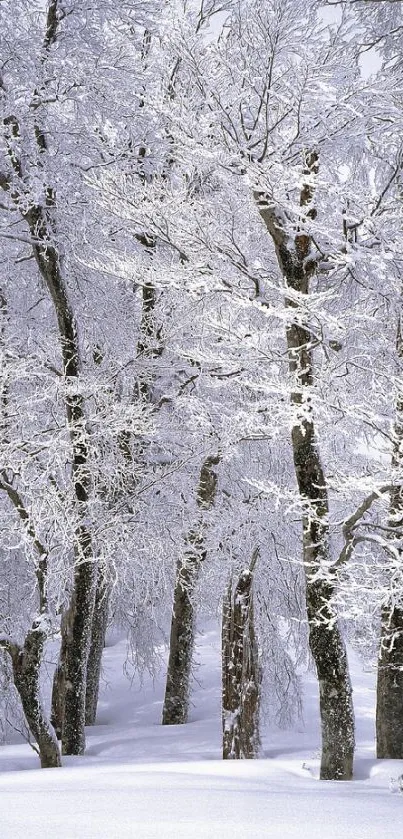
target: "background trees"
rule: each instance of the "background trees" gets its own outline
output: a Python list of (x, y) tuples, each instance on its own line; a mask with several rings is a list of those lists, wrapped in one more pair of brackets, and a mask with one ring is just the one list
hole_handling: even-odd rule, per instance
[[(339, 611), (356, 643), (369, 623), (376, 647), (382, 613), (379, 703), (379, 755), (400, 756), (400, 734), (391, 745), (383, 732), (400, 718), (401, 553), (400, 208), (399, 62), (394, 53), (399, 36), (397, 3), (383, 26), (375, 6), (365, 22), (358, 4), (340, 4), (331, 24), (316, 0), (143, 3), (48, 2), (47, 6), (2, 2), (1, 236), (4, 242), (0, 300), (2, 369), (1, 494), (3, 563), (1, 600), (2, 646), (14, 660), (35, 641), (35, 701), (39, 709), (40, 659), (48, 639), (63, 633), (53, 716), (67, 754), (84, 750), (84, 723), (95, 719), (101, 653), (108, 620), (126, 627), (137, 663), (151, 663), (156, 642), (172, 633), (164, 722), (186, 722), (197, 602), (214, 615), (225, 597), (227, 621), (223, 682), (235, 710), (252, 658), (255, 689), (247, 715), (254, 724), (260, 702), (291, 709), (300, 703), (295, 665), (311, 648), (321, 687), (324, 778), (351, 778), (354, 734), (350, 684)], [(363, 74), (362, 54), (377, 48), (377, 76)], [(256, 754), (258, 737), (252, 723), (248, 743), (237, 756)], [(254, 603), (255, 629), (245, 602)], [(39, 744), (39, 730), (24, 712)], [(258, 552), (252, 578), (246, 570)], [(241, 585), (246, 599), (232, 598)]]

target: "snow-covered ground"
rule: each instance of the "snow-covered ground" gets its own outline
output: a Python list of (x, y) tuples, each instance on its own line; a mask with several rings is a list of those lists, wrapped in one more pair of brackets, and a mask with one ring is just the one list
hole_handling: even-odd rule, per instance
[(220, 760), (220, 669), (218, 633), (211, 627), (199, 641), (197, 680), (191, 721), (185, 726), (160, 726), (164, 674), (153, 684), (151, 678), (131, 686), (122, 672), (126, 642), (118, 641), (104, 651), (104, 683), (97, 726), (88, 730), (88, 748), (84, 758), (65, 758), (62, 770), (40, 770), (37, 757), (27, 745), (17, 744), (0, 747), (0, 839), (142, 839), (245, 839), (263, 837), (289, 839), (377, 839), (403, 828), (403, 796), (395, 779), (403, 773), (403, 761), (376, 761), (374, 757), (374, 674), (364, 672), (359, 660), (351, 656), (357, 726), (357, 753), (354, 782), (318, 782), (320, 736), (319, 732), (317, 692), (313, 678), (305, 680), (304, 723), (292, 731), (263, 730), (263, 760), (226, 762)]

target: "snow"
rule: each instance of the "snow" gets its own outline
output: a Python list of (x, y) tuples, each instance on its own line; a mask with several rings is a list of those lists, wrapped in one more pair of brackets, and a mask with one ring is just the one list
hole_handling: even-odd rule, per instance
[(141, 686), (135, 679), (131, 685), (123, 673), (126, 641), (117, 639), (104, 653), (104, 682), (97, 725), (88, 730), (88, 748), (84, 758), (65, 758), (63, 769), (40, 770), (37, 757), (27, 745), (17, 743), (0, 748), (1, 839), (55, 839), (172, 839), (246, 839), (250, 837), (277, 837), (281, 839), (341, 839), (378, 839), (403, 823), (403, 799), (398, 778), (403, 772), (403, 761), (376, 761), (374, 755), (374, 672), (365, 672), (357, 657), (351, 652), (358, 743), (354, 782), (318, 782), (320, 736), (319, 731), (317, 690), (313, 676), (305, 679), (304, 721), (291, 731), (263, 729), (263, 759), (256, 761), (221, 761), (219, 632), (211, 626), (199, 640), (193, 711), (188, 726), (160, 726), (163, 691), (163, 673), (154, 682), (148, 677)]

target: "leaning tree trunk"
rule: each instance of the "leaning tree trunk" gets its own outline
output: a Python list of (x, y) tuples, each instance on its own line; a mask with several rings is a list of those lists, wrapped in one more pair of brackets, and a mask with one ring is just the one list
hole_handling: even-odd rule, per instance
[(292, 447), (296, 478), (302, 505), (303, 559), (306, 582), (306, 600), (310, 647), (316, 667), (319, 684), (322, 739), (320, 779), (348, 780), (352, 778), (354, 749), (354, 717), (351, 687), (346, 650), (332, 602), (336, 584), (335, 579), (329, 571), (329, 507), (326, 480), (318, 449), (311, 400), (311, 394), (314, 384), (314, 368), (312, 347), (315, 343), (301, 298), (309, 293), (309, 279), (318, 270), (310, 236), (304, 232), (304, 220), (316, 218), (316, 209), (311, 204), (313, 196), (312, 180), (318, 172), (318, 155), (314, 152), (307, 155), (304, 172), (308, 177), (300, 196), (301, 214), (292, 233), (284, 228), (283, 216), (264, 194), (254, 193), (260, 214), (274, 243), (278, 260), (287, 288), (285, 304), (289, 315), (286, 330), (289, 370), (293, 380), (291, 403), (293, 412)]
[(42, 705), (40, 694), (40, 672), (44, 646), (46, 639), (46, 634), (41, 631), (39, 627), (34, 626), (27, 635), (22, 648), (14, 648), (11, 654), (13, 670), (14, 683), (20, 697), (24, 713), (30, 730), (38, 744), (41, 766), (43, 768), (55, 768), (61, 766), (61, 757), (56, 735), (54, 730), (47, 718)]
[(223, 604), (222, 639), (222, 716), (223, 738), (223, 759), (248, 759), (257, 757), (260, 745), (259, 728), (260, 682), (260, 670), (254, 624), (253, 599), (252, 589), (253, 581), (253, 564), (251, 568), (244, 570), (240, 575), (234, 590), (231, 582)]
[[(376, 736), (378, 758), (403, 759), (403, 596), (401, 590), (396, 592), (391, 589), (389, 601), (383, 604), (381, 615), (381, 627), (377, 685)], [(403, 526), (403, 486), (398, 486), (391, 491), (389, 517), (390, 545), (398, 552), (400, 563), (403, 563), (403, 555), (401, 535)], [(403, 394), (401, 391), (396, 398), (392, 468), (401, 484), (403, 472)], [(399, 361), (403, 363), (403, 341), (399, 322), (396, 345)]]
[[(186, 553), (178, 566), (174, 592), (173, 612), (171, 621), (170, 644), (165, 696), (163, 709), (162, 724), (166, 725), (186, 723), (188, 718), (192, 659), (194, 646), (195, 630), (195, 610), (194, 597), (201, 563), (205, 556), (201, 523), (199, 528), (192, 531), (188, 536)], [(207, 511), (214, 504), (217, 486), (217, 475), (213, 467), (219, 464), (219, 455), (206, 457), (201, 469), (197, 497), (198, 507)]]
[(13, 484), (5, 470), (0, 471), (0, 489), (5, 492), (18, 515), (37, 555), (35, 574), (37, 586), (39, 616), (35, 618), (22, 646), (6, 636), (0, 636), (0, 647), (6, 650), (11, 658), (14, 683), (20, 698), (27, 723), (32, 734), (38, 743), (41, 766), (45, 768), (60, 767), (62, 762), (55, 732), (45, 713), (40, 696), (40, 675), (44, 649), (48, 635), (46, 629), (49, 622), (47, 589), (48, 575), (48, 553), (45, 546), (38, 537), (33, 521), (20, 493)]

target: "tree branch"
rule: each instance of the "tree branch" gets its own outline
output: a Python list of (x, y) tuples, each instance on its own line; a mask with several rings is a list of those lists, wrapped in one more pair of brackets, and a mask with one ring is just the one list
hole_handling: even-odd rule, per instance
[(341, 566), (347, 562), (350, 558), (354, 548), (358, 541), (370, 541), (370, 537), (356, 537), (354, 531), (362, 518), (376, 500), (379, 500), (382, 495), (391, 491), (396, 486), (393, 484), (387, 484), (372, 491), (361, 503), (350, 517), (345, 520), (342, 529), (344, 540), (344, 545), (337, 559), (332, 566), (333, 569)]
[(39, 603), (40, 613), (44, 613), (47, 609), (47, 594), (46, 590), (47, 576), (47, 562), (48, 552), (37, 536), (32, 520), (18, 491), (10, 483), (4, 470), (0, 471), (0, 490), (4, 491), (13, 505), (25, 527), (28, 534), (32, 540), (34, 546), (39, 556), (39, 562), (36, 571), (36, 575), (39, 593)]

